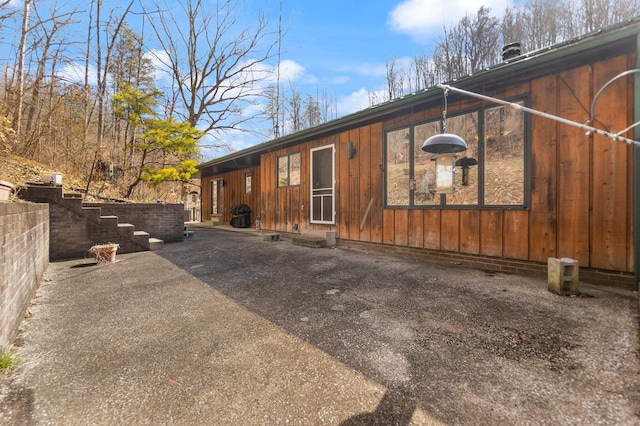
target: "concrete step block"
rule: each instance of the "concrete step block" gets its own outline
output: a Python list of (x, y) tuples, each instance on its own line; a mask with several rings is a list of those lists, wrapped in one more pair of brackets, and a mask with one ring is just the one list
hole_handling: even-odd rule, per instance
[(101, 224), (105, 226), (113, 229), (117, 229), (118, 223), (118, 216), (114, 216), (108, 215), (110, 216), (100, 216), (100, 220)]
[(296, 245), (314, 248), (319, 248), (327, 246), (327, 242), (326, 238), (321, 238), (305, 236), (298, 236), (292, 238), (292, 244)]
[(268, 233), (264, 235), (264, 241), (271, 241), (269, 242), (276, 241), (281, 241), (281, 235), (277, 233)]
[(332, 231), (309, 229), (303, 229), (300, 236), (304, 237), (318, 239), (325, 239), (326, 243), (326, 246), (332, 247), (336, 245), (336, 231)]
[(133, 224), (125, 223), (119, 223), (117, 226), (118, 232), (131, 238), (134, 235), (135, 227)]
[(134, 231), (133, 238), (134, 241), (139, 244), (147, 248), (149, 247), (149, 233), (144, 231)]
[(153, 251), (159, 250), (163, 248), (163, 244), (164, 244), (163, 240), (156, 238), (149, 238), (149, 249)]
[(566, 258), (548, 258), (548, 290), (559, 295), (579, 295), (579, 265), (577, 260)]

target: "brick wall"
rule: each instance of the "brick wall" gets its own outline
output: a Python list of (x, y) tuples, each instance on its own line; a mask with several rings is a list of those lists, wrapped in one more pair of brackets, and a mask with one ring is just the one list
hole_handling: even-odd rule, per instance
[(26, 310), (35, 291), (38, 287), (49, 261), (49, 210), (48, 205), (44, 204), (0, 202), (0, 347), (6, 347), (11, 343), (15, 335)]
[(151, 237), (160, 239), (167, 243), (184, 241), (184, 205), (180, 204), (167, 204), (163, 203), (151, 204), (105, 203), (84, 203), (83, 206), (88, 207), (100, 207), (103, 216), (117, 216), (119, 223), (130, 223), (134, 225), (136, 230), (141, 230), (149, 233)]
[[(166, 242), (176, 242), (184, 240), (184, 213), (182, 204), (144, 204), (122, 203), (83, 203), (82, 198), (74, 194), (63, 194), (62, 187), (46, 185), (32, 184), (21, 190), (20, 197), (31, 202), (50, 203), (50, 259), (55, 260), (88, 257), (88, 250), (95, 244), (115, 243), (119, 244), (118, 253), (128, 253), (150, 249), (148, 237), (158, 238)], [(134, 235), (134, 231), (145, 231), (149, 236)], [(123, 223), (133, 225), (128, 227), (122, 227)]]

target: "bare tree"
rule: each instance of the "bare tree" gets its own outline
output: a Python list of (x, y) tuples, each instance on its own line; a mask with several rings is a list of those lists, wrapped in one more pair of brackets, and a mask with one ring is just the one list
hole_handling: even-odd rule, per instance
[(471, 73), (497, 62), (499, 52), (498, 47), (500, 39), (500, 27), (498, 19), (490, 15), (490, 9), (481, 6), (475, 16), (467, 15), (460, 20), (458, 24), (448, 30), (445, 28), (444, 35), (437, 44), (434, 53), (434, 60), (441, 74), (445, 76), (448, 80)]
[(14, 103), (15, 107), (13, 118), (15, 122), (15, 130), (19, 137), (21, 134), (21, 130), (22, 112), (24, 99), (25, 61), (27, 45), (26, 46), (29, 24), (30, 0), (24, 0), (22, 22), (20, 40), (18, 51), (17, 83), (16, 96)]
[(248, 131), (247, 123), (256, 115), (246, 115), (244, 109), (255, 102), (258, 97), (263, 95), (263, 84), (268, 78), (268, 68), (262, 65), (273, 57), (278, 38), (277, 32), (271, 32), (266, 18), (261, 13), (254, 26), (244, 28), (236, 15), (236, 2), (229, 0), (215, 1), (215, 10), (208, 12), (209, 4), (205, 4), (200, 0), (180, 0), (175, 8), (156, 4), (155, 19), (149, 20), (163, 51), (157, 57), (171, 74), (175, 84), (176, 98), (179, 103), (175, 112), (194, 126), (216, 137), (216, 133), (231, 130)]
[(297, 89), (294, 83), (290, 81), (290, 95), (287, 99), (288, 112), (291, 132), (296, 132), (302, 130), (303, 126), (302, 119), (302, 98), (301, 94)]
[(313, 127), (319, 125), (322, 121), (322, 117), (318, 100), (314, 98), (311, 94), (307, 94), (306, 98), (304, 102), (304, 114), (305, 128)]

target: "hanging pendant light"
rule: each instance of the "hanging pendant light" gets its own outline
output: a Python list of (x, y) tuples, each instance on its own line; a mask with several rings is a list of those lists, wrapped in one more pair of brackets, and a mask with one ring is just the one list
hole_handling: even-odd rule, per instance
[(467, 144), (460, 136), (446, 132), (447, 94), (447, 89), (444, 93), (443, 126), (443, 133), (431, 136), (424, 142), (421, 149), (426, 152), (433, 154), (432, 158), (436, 163), (436, 193), (451, 193), (455, 191), (455, 161), (457, 157), (457, 153), (467, 150)]
[(448, 133), (442, 133), (430, 137), (423, 143), (422, 148), (423, 151), (434, 154), (451, 154), (461, 152), (467, 150), (467, 144), (460, 136)]

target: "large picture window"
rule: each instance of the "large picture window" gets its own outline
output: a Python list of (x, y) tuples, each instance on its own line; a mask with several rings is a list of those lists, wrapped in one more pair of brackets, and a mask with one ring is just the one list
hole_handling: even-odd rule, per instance
[[(498, 106), (492, 105), (448, 116), (446, 131), (460, 136), (467, 142), (467, 150), (458, 154), (454, 175), (455, 189), (454, 193), (442, 194), (436, 192), (436, 170), (433, 154), (422, 151), (422, 144), (428, 137), (443, 132), (440, 118), (427, 122), (391, 130), (385, 133), (385, 203), (387, 207), (433, 208), (454, 207), (498, 207), (527, 208), (528, 178), (525, 158), (528, 137), (525, 116), (522, 111), (508, 106)], [(522, 99), (515, 103), (525, 104)]]
[(301, 156), (299, 152), (285, 155), (277, 157), (277, 186), (280, 188), (300, 185)]

